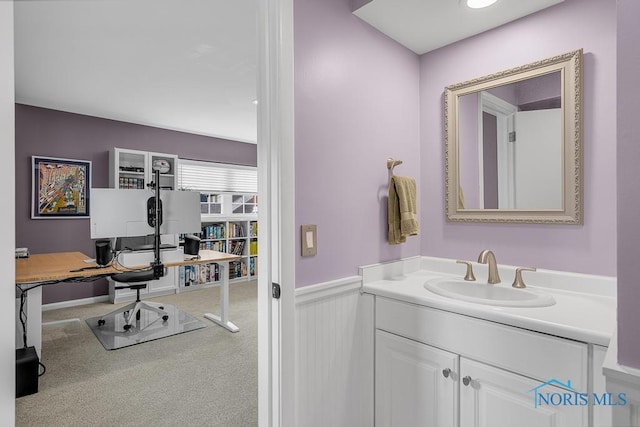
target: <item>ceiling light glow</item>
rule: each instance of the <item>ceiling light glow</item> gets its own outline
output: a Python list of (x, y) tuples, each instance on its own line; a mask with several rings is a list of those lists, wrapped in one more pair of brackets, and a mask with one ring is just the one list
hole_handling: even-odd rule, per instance
[(495, 3), (498, 0), (466, 0), (467, 4), (468, 7), (471, 8), (475, 9), (484, 8), (489, 6)]

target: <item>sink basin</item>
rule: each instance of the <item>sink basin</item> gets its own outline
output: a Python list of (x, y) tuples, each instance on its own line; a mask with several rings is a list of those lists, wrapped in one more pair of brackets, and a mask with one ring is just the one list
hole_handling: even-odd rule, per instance
[(555, 299), (551, 295), (534, 292), (524, 289), (519, 289), (511, 287), (507, 287), (503, 284), (495, 285), (491, 285), (480, 282), (446, 278), (428, 280), (424, 285), (425, 289), (442, 296), (454, 299), (470, 302), (487, 305), (511, 307), (543, 307), (550, 306), (555, 304)]

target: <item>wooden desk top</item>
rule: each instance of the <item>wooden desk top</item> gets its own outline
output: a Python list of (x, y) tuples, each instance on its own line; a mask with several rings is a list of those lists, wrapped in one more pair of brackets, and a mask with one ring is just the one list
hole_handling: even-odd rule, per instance
[[(96, 266), (95, 262), (85, 262), (89, 257), (80, 252), (62, 252), (58, 253), (34, 254), (27, 258), (16, 258), (16, 284), (21, 284), (60, 280), (78, 277), (86, 278), (122, 272), (122, 268), (118, 269), (111, 267), (99, 268), (77, 271), (72, 271)], [(239, 256), (210, 250), (199, 250), (200, 259), (191, 259), (193, 255), (185, 255), (186, 261), (176, 261), (164, 263), (165, 267), (171, 267), (185, 265), (232, 261), (240, 258)], [(132, 268), (141, 268), (146, 267), (142, 265)]]

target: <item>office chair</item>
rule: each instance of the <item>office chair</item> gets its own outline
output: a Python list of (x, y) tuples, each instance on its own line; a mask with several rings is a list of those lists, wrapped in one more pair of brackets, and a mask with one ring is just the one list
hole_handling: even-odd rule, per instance
[[(115, 289), (131, 289), (136, 290), (136, 301), (128, 305), (109, 313), (102, 317), (113, 316), (123, 313), (126, 323), (123, 330), (128, 331), (132, 326), (134, 320), (140, 320), (140, 313), (142, 309), (157, 313), (164, 321), (168, 320), (169, 316), (162, 305), (157, 303), (145, 302), (140, 300), (140, 290), (147, 288), (147, 282), (156, 279), (153, 269), (149, 270), (125, 272), (112, 275), (111, 277), (116, 283)], [(97, 326), (101, 326), (105, 324), (105, 319), (100, 319)]]

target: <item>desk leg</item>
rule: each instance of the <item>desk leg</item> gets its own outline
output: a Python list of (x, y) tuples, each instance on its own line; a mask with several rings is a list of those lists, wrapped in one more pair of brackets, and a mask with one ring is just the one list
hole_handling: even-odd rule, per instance
[[(35, 347), (38, 356), (42, 361), (42, 287), (37, 287), (26, 291), (26, 299), (24, 308), (27, 318), (26, 327), (27, 331), (27, 345)], [(19, 312), (20, 302), (19, 295), (20, 291), (17, 292), (18, 297), (16, 300), (16, 348), (23, 348), (22, 326), (19, 318), (20, 314)]]
[(229, 279), (228, 262), (219, 262), (220, 270), (220, 309), (221, 315), (219, 316), (209, 313), (205, 313), (204, 317), (232, 332), (238, 332), (239, 328), (228, 319), (229, 297)]

